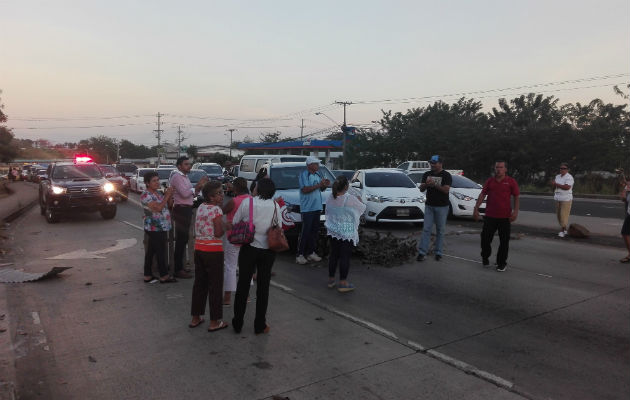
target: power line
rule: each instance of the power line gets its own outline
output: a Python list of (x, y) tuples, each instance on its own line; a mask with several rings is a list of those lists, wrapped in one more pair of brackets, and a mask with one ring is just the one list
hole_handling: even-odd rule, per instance
[(11, 120), (20, 121), (38, 122), (39, 121), (63, 121), (96, 120), (124, 119), (133, 118), (138, 118), (153, 117), (153, 115), (122, 115), (120, 116), (116, 116), (84, 117), (12, 117)]

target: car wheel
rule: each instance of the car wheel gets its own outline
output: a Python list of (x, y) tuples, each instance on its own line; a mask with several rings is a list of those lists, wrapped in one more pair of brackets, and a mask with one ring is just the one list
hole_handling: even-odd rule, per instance
[(102, 218), (108, 220), (108, 219), (112, 219), (116, 216), (117, 208), (116, 206), (107, 206), (100, 210), (100, 215), (101, 213)]
[(43, 216), (45, 216), (46, 212), (46, 209), (41, 199), (40, 200), (40, 214)]
[(366, 219), (364, 214), (363, 213), (360, 217), (359, 222), (360, 226), (364, 226), (363, 227), (367, 226), (367, 222), (368, 223)]
[(53, 210), (48, 206), (47, 206), (45, 210), (45, 214), (46, 220), (48, 223), (54, 223), (58, 222), (59, 218), (59, 217), (58, 213)]
[(454, 217), (452, 204), (453, 203), (449, 204), (449, 209), (447, 218), (449, 219), (453, 219)]

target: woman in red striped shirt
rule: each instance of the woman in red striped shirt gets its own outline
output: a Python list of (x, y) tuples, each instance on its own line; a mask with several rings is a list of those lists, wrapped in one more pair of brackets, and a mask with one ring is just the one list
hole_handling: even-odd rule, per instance
[(204, 322), (205, 306), (207, 298), (210, 310), (210, 323), (207, 331), (212, 332), (226, 328), (228, 324), (223, 321), (222, 301), (223, 293), (224, 256), (221, 237), (224, 233), (225, 227), (222, 221), (223, 213), (221, 207), (223, 203), (223, 195), (222, 184), (217, 181), (212, 181), (205, 184), (202, 190), (203, 196), (206, 201), (198, 207), (195, 223), (195, 251), (194, 255), (195, 267), (195, 279), (193, 287), (191, 311), (192, 319), (188, 327), (194, 328)]

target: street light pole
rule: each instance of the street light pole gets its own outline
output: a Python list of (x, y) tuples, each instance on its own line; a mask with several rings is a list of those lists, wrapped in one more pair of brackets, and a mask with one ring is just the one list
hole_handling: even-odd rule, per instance
[(354, 103), (350, 102), (347, 102), (349, 101), (343, 102), (335, 101), (335, 104), (338, 104), (343, 105), (344, 115), (344, 120), (342, 128), (342, 169), (344, 169), (346, 165), (346, 129), (347, 125), (346, 124), (346, 107)]
[(229, 155), (231, 159), (232, 157), (232, 136), (233, 132), (237, 130), (238, 129), (231, 128), (226, 130), (230, 132), (230, 140)]

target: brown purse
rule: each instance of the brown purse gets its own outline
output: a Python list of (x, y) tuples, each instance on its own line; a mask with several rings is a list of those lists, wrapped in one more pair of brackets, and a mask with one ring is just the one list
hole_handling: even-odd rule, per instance
[(277, 207), (274, 202), (274, 213), (271, 226), (267, 231), (268, 243), (269, 249), (275, 252), (282, 252), (288, 250), (289, 248), (288, 242), (284, 234), (282, 227), (278, 222), (277, 213)]

